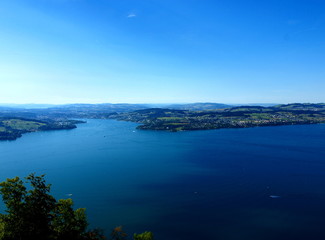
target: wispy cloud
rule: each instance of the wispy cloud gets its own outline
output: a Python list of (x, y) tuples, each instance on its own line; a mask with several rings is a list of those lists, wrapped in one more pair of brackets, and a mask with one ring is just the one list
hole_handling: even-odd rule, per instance
[(132, 13), (128, 14), (127, 18), (133, 18), (137, 16), (135, 13)]

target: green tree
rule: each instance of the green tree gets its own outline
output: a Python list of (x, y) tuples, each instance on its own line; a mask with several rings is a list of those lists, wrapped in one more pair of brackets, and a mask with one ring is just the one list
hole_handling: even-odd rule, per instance
[(151, 232), (147, 232), (146, 230), (146, 232), (139, 234), (134, 234), (133, 238), (135, 239), (133, 240), (151, 240), (155, 239), (153, 237), (153, 233)]
[[(8, 179), (0, 184), (0, 193), (6, 206), (6, 214), (0, 214), (0, 240), (103, 240), (105, 237), (102, 230), (98, 229), (87, 231), (88, 224), (84, 208), (73, 210), (73, 203), (72, 199), (61, 199), (57, 201), (50, 193), (51, 185), (45, 183), (44, 175), (38, 176), (34, 174), (30, 174), (24, 181), (18, 177), (12, 179)], [(123, 230), (121, 226), (112, 229), (111, 240), (127, 240), (127, 235)], [(153, 235), (149, 232), (145, 232), (141, 234), (134, 234), (134, 240), (153, 240)]]
[(5, 214), (0, 214), (0, 240), (37, 240), (58, 239), (63, 240), (67, 239), (72, 240), (87, 239), (86, 227), (88, 226), (84, 209), (72, 210), (73, 203), (71, 199), (62, 200), (56, 201), (54, 197), (49, 194), (51, 185), (47, 185), (44, 179), (44, 175), (38, 176), (32, 174), (26, 177), (26, 183), (28, 183), (30, 190), (27, 189), (22, 180), (18, 177), (11, 179), (7, 179), (7, 181), (0, 183), (0, 192), (7, 209)]
[(82, 239), (87, 227), (87, 223), (86, 216), (84, 208), (80, 208), (74, 211), (72, 207), (73, 203), (72, 199), (59, 199), (54, 210), (54, 216), (52, 224), (55, 235), (59, 239)]
[(0, 214), (0, 221), (3, 229), (2, 238), (6, 240), (13, 239), (17, 240), (24, 239), (22, 240), (35, 239), (49, 239), (52, 233), (50, 224), (53, 218), (52, 211), (55, 207), (56, 200), (49, 194), (50, 189), (50, 185), (45, 185), (44, 176), (36, 176), (32, 174), (26, 178), (32, 188), (31, 190), (27, 190), (22, 180), (18, 177), (11, 179), (7, 179), (7, 181), (0, 183), (0, 192), (2, 195), (3, 200), (7, 208), (7, 214)]
[(112, 230), (111, 235), (111, 240), (126, 240), (127, 236), (127, 235), (124, 231), (122, 227), (123, 226), (119, 226), (117, 227), (116, 227)]

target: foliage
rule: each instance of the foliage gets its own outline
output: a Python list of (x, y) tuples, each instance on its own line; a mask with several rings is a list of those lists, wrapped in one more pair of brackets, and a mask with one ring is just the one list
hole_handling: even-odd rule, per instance
[[(113, 229), (111, 233), (111, 240), (126, 240), (128, 235), (124, 231), (122, 226), (118, 226)], [(146, 232), (139, 234), (134, 233), (133, 238), (135, 240), (153, 240), (153, 234), (151, 232), (147, 232), (147, 231)]]
[(51, 235), (51, 228), (50, 224), (53, 218), (52, 210), (55, 208), (55, 200), (52, 196), (48, 194), (50, 190), (50, 185), (46, 185), (43, 176), (36, 177), (36, 176), (32, 174), (26, 178), (33, 189), (27, 191), (22, 180), (18, 177), (11, 179), (9, 179), (5, 182), (0, 183), (2, 197), (7, 209), (7, 214), (1, 214), (0, 219), (3, 228), (2, 239), (42, 239), (40, 238), (48, 239)]
[(153, 240), (154, 238), (153, 239), (153, 234), (151, 232), (147, 232), (146, 230), (146, 232), (139, 234), (134, 234), (134, 240)]
[(48, 120), (27, 119), (12, 117), (5, 118), (0, 118), (0, 140), (14, 140), (22, 136), (22, 134), (29, 132), (41, 131), (50, 130), (71, 129), (76, 128), (76, 123), (80, 123), (80, 121), (70, 120), (54, 120), (46, 119)]
[(124, 231), (122, 227), (123, 226), (117, 226), (119, 227), (115, 227), (111, 233), (111, 240), (126, 240), (127, 236), (127, 235)]
[(275, 126), (282, 125), (305, 124), (325, 123), (325, 104), (291, 104), (287, 105), (280, 105), (272, 107), (252, 106), (244, 106), (221, 109), (198, 111), (175, 110), (158, 108), (147, 109), (126, 113), (111, 114), (110, 118), (141, 123), (143, 123), (136, 128), (146, 130), (160, 130), (171, 131), (194, 130), (230, 128), (242, 128), (262, 126)]
[(44, 179), (44, 175), (38, 176), (31, 174), (26, 179), (25, 183), (29, 183), (30, 190), (28, 190), (23, 181), (18, 177), (11, 179), (7, 179), (7, 181), (0, 183), (0, 192), (7, 209), (5, 214), (0, 214), (0, 240), (45, 240), (49, 239), (53, 240), (58, 239), (63, 240), (67, 239), (72, 240), (86, 239), (86, 232), (87, 222), (85, 213), (85, 209), (72, 210), (73, 203), (71, 199), (62, 200), (56, 201), (54, 197), (49, 194), (51, 186), (46, 184)]
[(3, 120), (2, 122), (3, 126), (8, 127), (9, 127), (12, 129), (18, 130), (35, 131), (41, 127), (47, 125), (44, 123), (40, 122), (31, 120), (19, 119), (9, 119), (7, 120)]
[(89, 240), (103, 240), (107, 238), (105, 237), (102, 229), (97, 228), (95, 229), (91, 230), (93, 231), (88, 231), (86, 234), (86, 239)]
[(58, 236), (58, 239), (78, 239), (86, 230), (87, 226), (87, 222), (84, 208), (80, 208), (74, 211), (72, 207), (73, 203), (72, 199), (60, 199), (57, 203), (55, 210), (54, 208), (55, 217), (52, 224), (55, 235)]
[[(76, 210), (73, 209), (73, 203), (72, 199), (61, 199), (57, 201), (50, 193), (51, 185), (45, 183), (44, 175), (38, 176), (31, 174), (24, 181), (18, 177), (12, 179), (8, 179), (4, 182), (0, 183), (0, 193), (7, 208), (6, 214), (0, 214), (0, 240), (101, 240), (106, 239), (102, 230), (98, 229), (87, 231), (88, 225), (84, 207)], [(128, 235), (123, 231), (122, 226), (115, 227), (111, 234), (111, 240), (126, 240)], [(152, 233), (146, 232), (141, 234), (134, 234), (134, 240), (153, 240)], [(28, 184), (26, 188), (25, 183)]]

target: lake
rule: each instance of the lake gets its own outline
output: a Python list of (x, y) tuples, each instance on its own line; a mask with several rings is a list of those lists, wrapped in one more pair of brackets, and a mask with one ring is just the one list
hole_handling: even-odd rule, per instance
[(57, 198), (68, 198), (71, 194), (76, 207), (85, 207), (91, 226), (105, 229), (108, 236), (113, 227), (122, 225), (128, 233), (150, 231), (154, 233), (156, 240), (195, 240), (208, 239), (215, 240), (282, 239), (288, 240), (325, 239), (325, 124), (312, 125), (287, 126), (179, 132), (141, 131), (135, 129), (138, 124), (111, 120), (87, 120), (87, 124), (80, 124), (77, 129), (25, 134), (22, 138), (9, 142), (0, 142), (0, 181), (16, 176), (22, 177), (34, 172), (41, 174), (45, 173), (47, 181), (52, 184), (52, 194)]

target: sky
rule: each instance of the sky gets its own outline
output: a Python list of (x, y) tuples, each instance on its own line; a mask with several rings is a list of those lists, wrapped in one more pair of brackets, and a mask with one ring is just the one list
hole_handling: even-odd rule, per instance
[(325, 102), (325, 0), (319, 0), (176, 0), (0, 0), (0, 103), (47, 103), (54, 104), (77, 103), (179, 103), (202, 102), (237, 103), (281, 103), (304, 102)]

